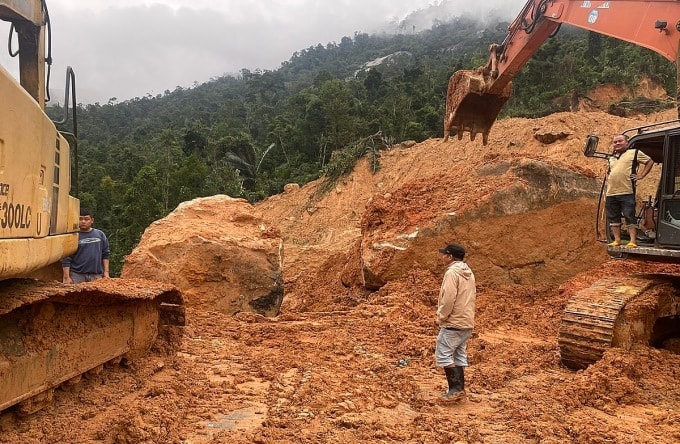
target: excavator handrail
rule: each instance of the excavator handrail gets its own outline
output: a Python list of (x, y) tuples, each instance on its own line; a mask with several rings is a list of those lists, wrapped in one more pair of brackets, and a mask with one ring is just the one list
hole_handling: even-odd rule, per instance
[(660, 122), (656, 122), (641, 126), (627, 129), (621, 134), (626, 135), (629, 133), (642, 134), (651, 131), (652, 129), (657, 130), (663, 127), (675, 125), (680, 127), (680, 119), (674, 119), (672, 120), (664, 121)]
[(78, 141), (77, 101), (76, 96), (76, 76), (71, 66), (68, 66), (66, 72), (66, 81), (63, 118), (58, 121), (52, 120), (56, 124), (63, 124), (68, 121), (69, 101), (69, 96), (71, 95), (72, 104), (71, 108), (72, 112), (72, 132), (60, 131), (63, 136), (69, 135), (73, 137), (71, 147), (73, 154), (73, 182), (72, 180), (74, 197), (79, 198), (79, 164)]
[[(54, 120), (52, 121), (56, 124), (65, 124), (68, 120), (69, 102), (70, 94), (74, 95), (73, 96), (72, 103), (72, 107), (74, 115), (74, 125), (75, 123), (76, 95), (76, 90), (75, 85), (76, 81), (75, 74), (71, 66), (68, 66), (66, 70), (66, 80), (65, 91), (64, 108), (63, 115), (62, 119), (58, 121)], [(78, 133), (76, 129), (74, 129), (74, 133)]]

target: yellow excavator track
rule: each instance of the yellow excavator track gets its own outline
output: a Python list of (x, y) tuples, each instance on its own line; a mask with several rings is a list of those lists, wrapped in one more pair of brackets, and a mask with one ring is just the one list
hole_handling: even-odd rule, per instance
[(26, 279), (13, 279), (0, 282), (0, 382), (0, 411), (18, 403), (19, 412), (28, 414), (40, 409), (43, 401), (50, 399), (53, 389), (111, 361), (133, 359), (146, 353), (156, 341), (160, 332), (165, 338), (177, 336), (173, 326), (184, 325), (184, 309), (180, 291), (171, 285), (141, 280), (104, 279), (84, 284), (72, 285)]
[(650, 345), (661, 340), (670, 330), (677, 329), (680, 301), (678, 294), (678, 285), (672, 277), (661, 275), (637, 275), (626, 277), (605, 277), (575, 294), (569, 301), (563, 313), (558, 339), (561, 360), (564, 365), (572, 369), (584, 369), (601, 358), (605, 351), (611, 347), (620, 347), (628, 349), (636, 342)]

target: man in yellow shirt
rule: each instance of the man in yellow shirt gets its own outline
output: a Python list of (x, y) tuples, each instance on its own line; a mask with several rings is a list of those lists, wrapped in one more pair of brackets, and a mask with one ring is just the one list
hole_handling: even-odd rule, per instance
[[(621, 215), (625, 218), (630, 239), (626, 247), (637, 247), (637, 221), (635, 211), (636, 204), (635, 199), (635, 183), (648, 175), (654, 163), (647, 155), (640, 151), (628, 149), (628, 137), (624, 135), (616, 135), (613, 139), (613, 154), (609, 159), (609, 167), (605, 207), (607, 219), (615, 240), (608, 245), (613, 246), (621, 246)], [(637, 171), (640, 164), (645, 165), (641, 172), (638, 176)]]

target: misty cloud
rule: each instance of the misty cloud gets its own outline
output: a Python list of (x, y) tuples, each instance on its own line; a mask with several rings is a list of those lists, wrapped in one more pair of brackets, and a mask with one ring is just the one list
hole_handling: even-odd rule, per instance
[[(411, 18), (417, 20), (416, 32), (429, 28), (433, 19), (444, 21), (464, 13), (483, 19), (491, 14), (507, 14), (507, 19), (514, 17), (525, 2), (518, 0), (472, 2), (459, 0), (380, 1), (264, 0), (244, 2), (239, 0), (119, 0), (114, 3), (107, 0), (47, 0), (52, 24), (53, 47), (52, 90), (53, 101), (62, 102), (65, 66), (72, 66), (76, 73), (79, 103), (105, 103), (113, 96), (120, 101), (149, 94), (154, 96), (177, 87), (188, 87), (222, 75), (238, 73), (242, 69), (276, 69), (295, 52), (321, 43), (338, 42), (345, 36), (352, 36), (356, 33), (398, 29), (399, 23), (411, 13), (417, 11)], [(16, 65), (14, 60), (9, 61), (5, 51), (0, 60), (4, 67)], [(8, 35), (3, 22), (0, 34)]]

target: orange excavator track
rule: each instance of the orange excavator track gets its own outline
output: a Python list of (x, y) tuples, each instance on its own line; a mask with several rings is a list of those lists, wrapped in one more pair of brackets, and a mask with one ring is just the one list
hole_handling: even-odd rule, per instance
[(680, 313), (680, 298), (678, 294), (678, 285), (672, 277), (660, 275), (638, 275), (626, 277), (607, 276), (599, 280), (589, 287), (578, 292), (569, 301), (564, 311), (559, 332), (559, 342), (561, 362), (570, 369), (584, 369), (601, 358), (606, 350), (614, 346), (629, 349), (635, 342), (650, 345), (664, 335), (655, 328), (658, 319), (676, 319)]
[(159, 333), (172, 335), (165, 330), (184, 324), (183, 302), (179, 290), (170, 285), (141, 280), (104, 279), (86, 284), (72, 285), (26, 279), (14, 279), (0, 282), (0, 381), (0, 411), (16, 404), (23, 413), (31, 413), (41, 407), (35, 400), (49, 399), (54, 388), (110, 361), (122, 358), (133, 359), (146, 353), (155, 343)]

